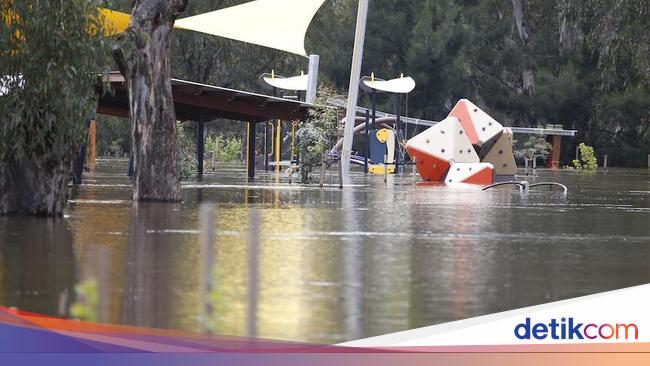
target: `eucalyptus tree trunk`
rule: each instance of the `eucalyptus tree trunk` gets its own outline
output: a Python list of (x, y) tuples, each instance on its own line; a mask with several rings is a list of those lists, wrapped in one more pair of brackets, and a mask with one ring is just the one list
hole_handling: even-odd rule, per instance
[(145, 201), (180, 201), (180, 171), (178, 163), (178, 149), (176, 137), (176, 118), (172, 96), (171, 79), (169, 35), (176, 19), (184, 10), (188, 0), (134, 0), (130, 27), (121, 35), (113, 49), (113, 55), (128, 84), (133, 143), (132, 152), (134, 167), (134, 200)]
[(60, 155), (44, 153), (35, 154), (32, 160), (0, 162), (0, 215), (9, 214), (24, 214), (40, 216), (61, 216), (65, 206), (68, 182), (75, 150), (74, 145)]

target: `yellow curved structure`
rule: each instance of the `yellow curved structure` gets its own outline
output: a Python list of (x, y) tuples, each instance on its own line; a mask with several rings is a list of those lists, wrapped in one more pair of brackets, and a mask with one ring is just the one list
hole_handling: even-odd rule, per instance
[(99, 13), (102, 18), (103, 16), (104, 34), (109, 36), (118, 34), (124, 32), (128, 27), (130, 23), (130, 15), (125, 13), (120, 12), (104, 8), (99, 8)]

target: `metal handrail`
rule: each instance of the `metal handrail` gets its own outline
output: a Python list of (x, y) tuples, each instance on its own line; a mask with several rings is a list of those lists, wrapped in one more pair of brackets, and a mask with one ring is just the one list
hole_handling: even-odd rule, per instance
[(529, 182), (525, 181), (517, 182), (519, 181), (509, 181), (507, 182), (501, 182), (490, 185), (482, 189), (484, 191), (496, 187), (506, 185), (517, 185), (522, 192), (528, 192), (530, 188), (541, 186), (549, 186), (551, 191), (554, 186), (562, 187), (564, 195), (568, 192), (568, 188), (564, 185), (560, 183), (552, 182), (543, 182), (530, 184)]
[(568, 192), (568, 188), (564, 185), (560, 183), (552, 182), (542, 182), (538, 183), (535, 183), (530, 185), (530, 188), (540, 186), (549, 186), (551, 191), (553, 186), (558, 186), (562, 188), (565, 194)]
[(490, 185), (482, 189), (484, 191), (485, 191), (492, 188), (505, 185), (515, 185), (519, 186), (520, 190), (520, 191), (524, 189), (524, 184), (520, 182), (516, 181), (510, 181), (506, 182), (501, 182)]

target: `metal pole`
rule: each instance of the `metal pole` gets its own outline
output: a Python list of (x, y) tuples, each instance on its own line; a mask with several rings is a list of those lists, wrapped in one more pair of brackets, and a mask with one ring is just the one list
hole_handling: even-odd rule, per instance
[(525, 175), (528, 176), (529, 172), (528, 174), (529, 166), (529, 160), (528, 158), (524, 158), (525, 162)]
[(370, 135), (369, 128), (370, 113), (367, 109), (366, 111), (365, 120), (365, 125), (364, 146), (364, 174), (368, 174), (369, 170), (368, 163), (368, 159), (370, 147), (370, 138), (369, 140)]
[(296, 140), (296, 122), (292, 122), (291, 129), (292, 129), (291, 136), (291, 148), (290, 159), (290, 163), (294, 161), (295, 160)]
[(196, 123), (196, 147), (197, 169), (197, 173), (199, 177), (203, 176), (204, 170), (204, 122), (201, 120)]
[(354, 134), (354, 129), (361, 71), (364, 44), (369, 0), (359, 0), (357, 15), (357, 19), (353, 54), (347, 103), (346, 118), (341, 158), (342, 160), (342, 172), (344, 185), (350, 182), (349, 174), (351, 153)]
[(396, 100), (395, 112), (396, 116), (395, 125), (395, 134), (396, 138), (395, 145), (395, 174), (399, 174), (400, 167), (399, 165), (402, 161), (400, 144), (401, 138), (400, 138), (401, 106), (401, 94), (397, 93)]
[(312, 103), (316, 96), (318, 84), (319, 64), (319, 55), (310, 55), (309, 58), (308, 81), (308, 85), (306, 93), (305, 100), (308, 103)]
[(376, 108), (377, 104), (376, 99), (376, 91), (377, 90), (373, 89), (371, 95), (371, 101), (372, 107), (371, 105), (372, 111), (372, 123), (371, 127), (374, 129), (376, 129)]
[(416, 177), (416, 170), (417, 158), (418, 157), (414, 156), (412, 158), (412, 164), (413, 162), (412, 169), (412, 175), (414, 183), (415, 183)]
[(282, 128), (281, 121), (277, 120), (276, 134), (275, 151), (275, 171), (278, 172), (280, 171), (281, 151), (281, 142)]
[(268, 171), (269, 167), (269, 140), (268, 135), (269, 125), (269, 121), (265, 121), (267, 122), (264, 122), (264, 162), (265, 170)]
[(608, 169), (608, 156), (606, 153), (604, 156), (604, 160), (603, 167), (604, 171), (607, 171)]
[(256, 122), (249, 122), (247, 130), (248, 130), (247, 157), (247, 172), (249, 180), (254, 180), (255, 174), (255, 138)]

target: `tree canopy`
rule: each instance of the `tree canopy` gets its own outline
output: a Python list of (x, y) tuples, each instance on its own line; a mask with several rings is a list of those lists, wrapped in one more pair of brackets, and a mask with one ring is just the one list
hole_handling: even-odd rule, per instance
[[(535, 126), (551, 123), (579, 130), (578, 140), (593, 146), (597, 152), (608, 153), (613, 165), (639, 166), (645, 163), (650, 144), (650, 3), (643, 0), (600, 0), (587, 2), (576, 0), (422, 0), (404, 2), (373, 0), (370, 5), (362, 74), (374, 72), (378, 77), (391, 78), (403, 73), (414, 77), (418, 87), (409, 96), (406, 109), (409, 116), (437, 120), (443, 119), (459, 98), (469, 98), (506, 125)], [(183, 31), (172, 33), (172, 73), (175, 77), (255, 91), (263, 91), (257, 82), (258, 75), (271, 69), (282, 75), (294, 75), (307, 68), (307, 59), (260, 47)], [(331, 84), (342, 94), (347, 89), (356, 15), (357, 0), (328, 0), (317, 14), (308, 32), (307, 51), (321, 56), (321, 81)], [(247, 0), (190, 1), (186, 12), (187, 16), (243, 3)], [(391, 98), (380, 97), (380, 108), (391, 111), (394, 102)], [(368, 106), (370, 97), (362, 93), (360, 103)], [(113, 1), (116, 6), (124, 6), (128, 1)]]
[(72, 160), (84, 137), (88, 121), (95, 115), (97, 96), (95, 89), (100, 74), (108, 69), (110, 57), (102, 31), (102, 26), (95, 3), (84, 0), (58, 0), (20, 1), (0, 0), (0, 14), (4, 21), (0, 23), (0, 89), (3, 94), (0, 98), (0, 213), (27, 213), (49, 215), (62, 214)]

